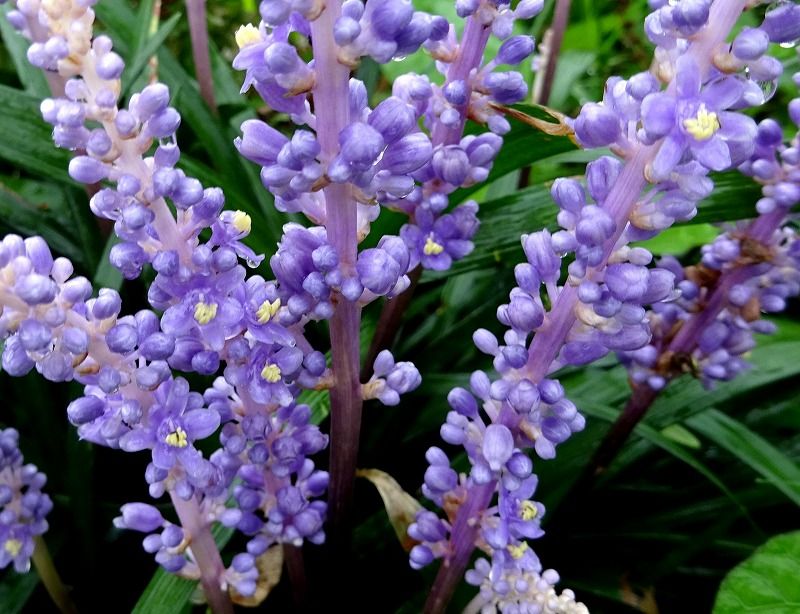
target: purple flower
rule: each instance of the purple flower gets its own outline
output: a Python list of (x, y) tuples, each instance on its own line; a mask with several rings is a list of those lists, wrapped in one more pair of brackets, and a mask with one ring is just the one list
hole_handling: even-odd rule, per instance
[(689, 56), (681, 56), (676, 65), (675, 94), (661, 92), (648, 95), (642, 102), (642, 123), (648, 138), (652, 140), (664, 139), (652, 164), (651, 172), (654, 179), (666, 179), (679, 163), (687, 151), (709, 170), (723, 170), (750, 156), (748, 152), (741, 160), (742, 153), (732, 151), (728, 141), (742, 142), (755, 136), (755, 122), (742, 114), (725, 111), (737, 103), (743, 94), (740, 82), (733, 78), (724, 78), (703, 87), (700, 71), (695, 61)]

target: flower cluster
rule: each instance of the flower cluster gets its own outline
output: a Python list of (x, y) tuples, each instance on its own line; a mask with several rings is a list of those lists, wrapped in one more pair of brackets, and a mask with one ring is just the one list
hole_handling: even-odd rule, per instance
[[(302, 326), (311, 308), (297, 311), (289, 265), (282, 285), (255, 275), (248, 278), (240, 259), (253, 268), (263, 259), (242, 242), (251, 230), (251, 218), (241, 211), (223, 211), (224, 199), (220, 189), (207, 188), (176, 167), (180, 153), (175, 136), (181, 117), (170, 105), (168, 87), (155, 82), (131, 97), (126, 109), (118, 105), (123, 63), (105, 36), (92, 37), (92, 2), (45, 3), (19, 2), (9, 20), (33, 41), (28, 53), (33, 63), (62, 77), (64, 96), (42, 102), (43, 118), (53, 125), (56, 145), (79, 152), (70, 163), (70, 175), (79, 182), (108, 184), (92, 196), (91, 207), (98, 216), (113, 220), (118, 241), (109, 257), (126, 278), (136, 278), (147, 265), (157, 272), (147, 297), (154, 308), (123, 317), (119, 293), (105, 288), (94, 299), (89, 281), (72, 277), (72, 265), (63, 258), (54, 259), (42, 239), (7, 236), (0, 246), (3, 366), (11, 375), (21, 375), (34, 368), (54, 382), (75, 379), (85, 386), (84, 395), (69, 405), (68, 414), (84, 439), (130, 452), (149, 450), (152, 460), (144, 473), (154, 498), (168, 492), (178, 512), (187, 542), (200, 543), (211, 521), (223, 521), (253, 537), (262, 551), (275, 542), (321, 541), (325, 503), (310, 501), (324, 493), (328, 474), (316, 470), (309, 456), (323, 449), (328, 441), (310, 421), (310, 410), (295, 401), (303, 388), (317, 387), (327, 368), (325, 358), (304, 339)], [(169, 525), (159, 547), (151, 535), (144, 545), (165, 568), (194, 578), (199, 573), (207, 594), (229, 585), (245, 596), (252, 594), (254, 566), (245, 573), (241, 556), (223, 578), (217, 548), (179, 551), (178, 527)], [(204, 395), (193, 391), (174, 371), (224, 375)], [(240, 481), (249, 482), (262, 498), (240, 497), (239, 517), (224, 506)], [(194, 444), (216, 433), (222, 423), (222, 448), (206, 458)], [(316, 529), (310, 530), (303, 509), (314, 510)], [(131, 528), (152, 532), (144, 525), (132, 519)]]
[[(445, 79), (440, 87), (423, 75), (406, 74), (395, 81), (392, 95), (371, 110), (363, 83), (351, 78), (348, 90), (348, 120), (337, 134), (337, 154), (325, 157), (317, 138), (319, 113), (313, 114), (308, 99), (318, 84), (318, 64), (305, 63), (289, 40), (290, 33), (308, 36), (319, 9), (308, 4), (305, 9), (288, 4), (261, 2), (262, 24), (242, 26), (236, 37), (240, 49), (233, 66), (246, 72), (243, 91), (253, 87), (273, 110), (288, 113), (295, 123), (307, 125), (289, 139), (259, 120), (247, 120), (242, 126), (242, 136), (236, 143), (240, 153), (262, 167), (261, 180), (275, 196), (278, 210), (304, 213), (314, 224), (328, 224), (322, 188), (331, 184), (351, 184), (358, 204), (358, 237), (363, 240), (381, 205), (406, 213), (411, 221), (400, 231), (411, 257), (401, 260), (401, 275), (420, 264), (429, 269), (443, 270), (473, 250), (471, 239), (477, 229), (477, 203), (470, 201), (448, 212), (450, 192), (486, 179), (509, 125), (492, 104), (510, 104), (526, 98), (527, 86), (519, 72), (496, 72), (498, 65), (517, 65), (533, 54), (534, 42), (529, 36), (511, 36), (514, 20), (531, 18), (541, 10), (543, 2), (523, 1), (513, 10), (504, 2), (478, 2), (458, 7), (460, 16), (467, 18), (463, 36), (459, 42), (452, 25), (442, 18), (413, 10), (410, 0), (382, 0), (366, 4), (358, 0), (347, 0), (335, 16), (333, 30), (338, 62), (355, 67), (364, 55), (384, 63), (424, 48), (432, 55)], [(491, 33), (505, 40), (496, 59), (484, 63), (483, 55)], [(464, 126), (468, 116), (488, 125), (492, 133), (464, 136)]]
[[(318, 541), (325, 504), (306, 500), (324, 493), (328, 474), (316, 470), (308, 456), (322, 450), (328, 441), (310, 421), (310, 409), (293, 401), (299, 392), (293, 378), (317, 380), (309, 371), (319, 374), (324, 370), (324, 358), (318, 353), (304, 353), (293, 345), (281, 345), (275, 338), (290, 336), (284, 328), (271, 333), (265, 324), (253, 327), (252, 335), (263, 335), (268, 339), (252, 353), (244, 338), (239, 338), (238, 358), (229, 357), (226, 377), (241, 389), (244, 402), (222, 377), (203, 395), (191, 391), (185, 379), (172, 376), (172, 370), (197, 370), (198, 346), (166, 331), (169, 308), (160, 321), (153, 311), (142, 310), (134, 316), (120, 316), (121, 302), (117, 292), (103, 289), (95, 299), (87, 279), (71, 276), (73, 266), (64, 258), (53, 259), (44, 241), (36, 236), (25, 240), (10, 234), (0, 244), (0, 294), (3, 307), (0, 320), (6, 341), (2, 367), (12, 375), (23, 375), (34, 367), (49, 381), (77, 380), (85, 385), (85, 394), (68, 405), (67, 414), (83, 439), (130, 452), (149, 450), (152, 460), (144, 473), (154, 498), (168, 492), (173, 498), (198, 503), (204, 517), (219, 520), (260, 538), (267, 546), (275, 542), (297, 542), (298, 537), (271, 529), (268, 521), (294, 492), (302, 493), (303, 506), (312, 506), (319, 518), (316, 531), (299, 533)], [(241, 506), (239, 517), (224, 506), (236, 479), (261, 474), (261, 498)], [(223, 447), (206, 460), (194, 443), (213, 434), (225, 422), (221, 435)], [(156, 549), (158, 562), (171, 571), (182, 570), (176, 552)], [(133, 522), (128, 526), (143, 531), (141, 523)]]
[[(728, 229), (703, 248), (700, 263), (684, 268), (672, 257), (663, 258), (659, 264), (674, 273), (679, 297), (672, 302), (654, 305), (648, 316), (653, 336), (647, 345), (634, 351), (621, 353), (621, 359), (629, 368), (633, 383), (660, 390), (673, 378), (687, 371), (697, 375), (709, 387), (716, 381), (732, 379), (748, 367), (744, 355), (755, 346), (754, 333), (768, 334), (774, 331), (774, 324), (761, 318), (762, 313), (776, 313), (784, 310), (788, 298), (800, 294), (800, 242), (794, 229), (784, 223), (791, 208), (800, 201), (800, 173), (797, 134), (785, 145), (779, 123), (767, 118), (759, 124), (752, 156), (739, 169), (762, 184), (763, 197), (755, 204), (760, 217), (748, 223), (742, 221)], [(800, 124), (800, 98), (790, 102), (790, 114), (795, 124)]]
[(501, 578), (492, 580), (490, 563), (485, 559), (478, 559), (473, 570), (466, 573), (467, 582), (481, 589), (480, 595), (483, 601), (481, 612), (488, 614), (499, 612), (526, 611), (534, 611), (543, 614), (588, 614), (589, 610), (583, 603), (576, 601), (574, 592), (567, 588), (559, 595), (554, 588), (560, 579), (558, 573), (551, 568), (539, 573), (534, 572), (522, 573), (515, 570), (507, 573)]
[[(526, 450), (532, 447), (541, 459), (554, 458), (556, 446), (584, 427), (584, 420), (552, 373), (562, 366), (587, 364), (611, 352), (636, 352), (647, 346), (653, 333), (647, 307), (677, 297), (675, 269), (666, 262), (652, 267), (652, 253), (628, 243), (650, 238), (676, 221), (689, 219), (714, 185), (708, 173), (737, 166), (749, 160), (756, 149), (757, 124), (737, 110), (765, 100), (752, 95), (753, 61), (740, 59), (725, 42), (746, 2), (656, 2), (645, 27), (656, 48), (657, 76), (643, 72), (626, 80), (615, 76), (607, 81), (603, 102), (586, 104), (571, 125), (584, 148), (610, 147), (617, 157), (603, 156), (588, 165), (584, 182), (561, 178), (552, 185), (552, 197), (559, 207), (557, 232), (541, 231), (521, 238), (526, 260), (515, 268), (517, 286), (496, 313), (506, 330), (501, 343), (490, 331), (479, 329), (473, 337), (477, 348), (493, 357), (496, 380), (479, 371), (470, 378), (471, 392), (456, 387), (447, 398), (451, 408), (440, 434), (447, 443), (463, 447), (472, 466), (468, 474), (458, 475), (441, 449), (430, 448), (423, 492), (446, 511), (449, 522), (436, 521), (423, 511), (408, 533), (422, 542), (411, 551), (412, 566), (445, 558), (428, 604), (435, 608), (442, 597), (435, 589), (451, 585), (451, 575), (463, 573), (473, 549), (480, 546), (491, 558), (480, 563), (483, 590), (495, 601), (508, 611), (537, 604), (533, 597), (517, 597), (505, 580), (540, 572), (541, 566), (525, 540), (539, 535), (540, 506), (530, 499), (536, 482)], [(761, 64), (774, 63), (765, 46), (757, 55)], [(570, 258), (565, 282), (560, 286), (562, 259)]]
[(46, 517), (53, 507), (51, 500), (42, 490), (46, 482), (46, 476), (32, 464), (23, 464), (23, 457), (19, 449), (19, 434), (14, 428), (8, 428), (0, 431), (0, 568), (4, 568), (13, 563), (16, 572), (24, 573), (29, 570), (31, 557), (35, 547), (34, 538), (45, 533), (48, 528)]
[[(443, 18), (415, 10), (410, 0), (263, 0), (259, 24), (239, 28), (234, 67), (244, 72), (243, 93), (253, 88), (273, 111), (286, 114), (298, 128), (289, 138), (259, 119), (245, 120), (234, 146), (256, 165), (280, 212), (305, 214), (311, 226), (289, 223), (268, 263), (274, 279), (247, 272), (265, 259), (245, 245), (253, 223), (245, 212), (224, 210), (224, 195), (180, 170), (177, 133), (181, 120), (166, 85), (155, 83), (120, 101), (123, 62), (107, 36), (93, 36), (94, 0), (19, 0), (9, 14), (10, 23), (30, 40), (29, 61), (48, 73), (54, 95), (40, 104), (57, 146), (74, 152), (68, 171), (75, 181), (95, 186), (90, 205), (95, 215), (112, 221), (118, 239), (109, 260), (129, 280), (152, 268), (147, 309), (125, 316), (118, 291), (94, 288), (38, 237), (7, 236), (0, 241), (0, 332), (3, 369), (16, 377), (35, 369), (51, 382), (78, 381), (85, 390), (66, 410), (82, 439), (128, 452), (147, 452), (145, 476), (152, 498), (169, 495), (178, 523), (147, 502), (126, 503), (114, 525), (145, 533), (143, 546), (165, 570), (200, 581), (213, 611), (230, 612), (230, 598), (254, 599), (262, 582), (260, 558), (274, 545), (324, 542), (329, 481), (333, 515), (342, 513), (355, 470), (361, 402), (371, 398), (392, 406), (422, 381), (416, 366), (380, 351), (368, 382), (358, 380), (361, 307), (405, 292), (417, 266), (442, 271), (470, 253), (479, 223), (475, 201), (452, 207), (451, 194), (487, 179), (510, 126), (499, 109), (528, 96), (522, 73), (499, 68), (518, 65), (534, 55), (533, 38), (514, 34), (514, 24), (541, 12), (542, 0), (456, 0), (463, 33)], [(775, 122), (757, 124), (740, 110), (763, 103), (773, 93), (783, 65), (768, 54), (770, 42), (784, 44), (800, 37), (800, 10), (787, 2), (767, 9), (763, 23), (726, 42), (746, 0), (654, 0), (644, 28), (656, 47), (654, 71), (608, 80), (602, 102), (586, 104), (570, 125), (581, 146), (612, 150), (588, 164), (584, 179), (560, 178), (551, 187), (560, 229), (523, 235), (524, 262), (515, 267), (516, 286), (497, 311), (503, 339), (482, 328), (472, 337), (478, 350), (493, 357), (494, 374), (476, 371), (467, 388), (453, 388), (441, 438), (465, 451), (471, 469), (459, 475), (442, 448), (430, 447), (422, 492), (445, 512), (447, 520), (425, 509), (410, 527), (412, 567), (445, 560), (430, 597), (431, 611), (439, 610), (478, 546), (485, 554), (465, 578), (479, 588), (483, 611), (585, 612), (569, 590), (556, 594), (557, 573), (544, 569), (527, 541), (542, 536), (543, 505), (533, 499), (538, 483), (529, 451), (546, 460), (586, 422), (553, 372), (619, 352), (636, 380), (660, 388), (683, 353), (707, 380), (731, 378), (740, 369), (753, 332), (768, 332), (758, 314), (780, 310), (799, 290), (800, 241), (780, 224), (800, 197), (797, 138), (787, 147)], [(756, 222), (729, 230), (704, 250), (702, 266), (688, 269), (632, 245), (692, 216), (713, 187), (709, 173), (739, 166), (765, 186)], [(14, 430), (0, 432), (1, 560), (24, 570), (51, 503), (40, 491), (45, 477), (21, 462)], [(396, 79), (390, 96), (371, 108), (366, 86), (351, 75), (364, 56), (385, 64), (420, 51), (433, 57), (442, 83), (414, 73)], [(301, 396), (306, 389), (331, 391), (331, 476), (311, 459), (329, 445)], [(397, 236), (382, 236), (370, 248), (358, 249), (383, 206), (409, 217)], [(246, 549), (225, 565), (210, 532), (212, 522), (235, 528), (247, 537)], [(306, 327), (327, 319), (332, 361), (307, 341)], [(193, 391), (181, 372), (215, 379), (204, 392)], [(484, 59), (491, 35), (502, 40), (496, 58)], [(468, 118), (487, 127), (484, 132), (465, 130)], [(789, 114), (800, 123), (800, 102), (794, 100)], [(199, 443), (217, 434), (219, 446)]]

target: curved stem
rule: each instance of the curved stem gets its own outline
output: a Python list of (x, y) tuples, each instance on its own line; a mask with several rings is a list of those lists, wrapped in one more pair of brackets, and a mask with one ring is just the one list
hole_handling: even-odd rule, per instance
[(72, 600), (66, 587), (63, 583), (56, 569), (53, 561), (46, 544), (41, 535), (34, 538), (35, 547), (32, 556), (32, 561), (37, 573), (42, 581), (51, 599), (62, 614), (77, 614), (78, 610)]
[(217, 112), (217, 105), (215, 100), (214, 89), (210, 59), (206, 11), (206, 0), (186, 0), (187, 12), (195, 72), (201, 95), (211, 110), (215, 113)]
[(189, 540), (192, 555), (200, 571), (200, 581), (209, 607), (214, 614), (233, 614), (233, 607), (227, 592), (222, 589), (222, 577), (225, 570), (221, 557), (207, 520), (203, 518), (199, 504), (195, 498), (185, 501), (170, 490), (170, 497), (183, 529)]
[[(331, 416), (329, 517), (339, 542), (346, 542), (350, 521), (361, 421), (362, 401), (359, 377), (361, 307), (338, 294), (334, 298), (334, 312), (330, 324), (332, 363), (335, 382), (330, 392)], [(324, 163), (331, 161), (339, 152), (338, 134), (350, 123), (349, 102), (350, 69), (337, 61), (337, 47), (333, 34), (334, 23), (341, 13), (341, 0), (329, 0), (324, 11), (311, 25), (311, 38), (315, 61), (316, 81), (313, 91), (314, 110), (316, 115), (317, 135), (321, 148), (321, 158)], [(332, 184), (323, 189), (326, 205), (326, 225), (328, 240), (338, 253), (340, 265), (345, 275), (354, 274), (357, 254), (357, 207), (350, 184)]]
[(451, 532), (450, 541), (452, 549), (451, 555), (443, 560), (424, 607), (425, 614), (440, 614), (444, 611), (456, 587), (461, 580), (474, 548), (480, 524), (479, 516), (488, 506), (494, 494), (496, 482), (492, 482), (472, 487), (469, 491), (466, 500), (459, 509)]

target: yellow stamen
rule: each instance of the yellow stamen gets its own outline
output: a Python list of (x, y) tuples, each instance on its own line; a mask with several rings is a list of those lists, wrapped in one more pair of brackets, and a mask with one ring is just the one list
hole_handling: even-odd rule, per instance
[(206, 303), (201, 301), (196, 304), (194, 312), (194, 319), (201, 325), (207, 324), (216, 317), (218, 306), (216, 303)]
[(238, 210), (234, 213), (232, 222), (233, 226), (240, 232), (245, 233), (249, 233), (251, 230), (251, 223), (252, 225), (251, 217), (246, 213), (242, 211)]
[(444, 251), (444, 247), (438, 243), (433, 240), (432, 236), (428, 236), (425, 244), (423, 248), (423, 253), (428, 256), (433, 255), (439, 255)]
[(263, 379), (270, 383), (275, 383), (279, 381), (281, 377), (281, 370), (277, 365), (266, 363), (264, 367), (261, 372), (261, 375)]
[(696, 118), (691, 118), (684, 120), (683, 125), (689, 134), (699, 141), (709, 140), (720, 128), (720, 124), (716, 112), (709, 112), (704, 105), (700, 105)]
[(256, 312), (259, 324), (265, 324), (270, 321), (270, 319), (276, 315), (281, 306), (281, 302), (280, 298), (277, 298), (273, 301), (265, 300)]
[(16, 557), (22, 549), (22, 541), (12, 538), (7, 540), (4, 545), (4, 548), (8, 554), (12, 557)]
[(526, 542), (522, 542), (522, 543), (516, 546), (510, 544), (507, 548), (509, 552), (514, 559), (519, 559), (523, 557), (528, 548), (528, 544)]
[(165, 443), (173, 447), (182, 448), (186, 447), (188, 444), (187, 433), (180, 427), (176, 427), (175, 431), (168, 434), (165, 438)]
[(533, 520), (538, 514), (538, 509), (532, 501), (526, 500), (521, 503), (519, 512), (521, 519), (526, 521)]
[(261, 42), (261, 35), (257, 27), (251, 24), (247, 24), (239, 27), (235, 34), (235, 39), (238, 47), (241, 49), (247, 46)]

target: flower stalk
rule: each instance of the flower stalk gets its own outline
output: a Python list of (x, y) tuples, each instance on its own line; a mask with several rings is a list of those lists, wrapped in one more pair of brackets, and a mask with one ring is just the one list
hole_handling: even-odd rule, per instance
[[(329, 519), (335, 530), (345, 531), (350, 519), (361, 423), (362, 402), (359, 375), (361, 306), (337, 293), (330, 328), (334, 384), (330, 391), (331, 405)], [(331, 162), (339, 152), (339, 134), (350, 123), (349, 100), (350, 69), (339, 62), (334, 37), (334, 25), (341, 12), (341, 1), (330, 0), (321, 15), (311, 24), (312, 42), (316, 65), (316, 81), (312, 92), (316, 114), (317, 136), (321, 148), (320, 159), (324, 162)], [(326, 227), (329, 241), (336, 251), (342, 271), (346, 274), (355, 272), (358, 240), (357, 233), (357, 207), (350, 184), (331, 184), (323, 190), (325, 199)]]
[(217, 114), (217, 106), (215, 98), (212, 71), (211, 66), (206, 11), (206, 0), (186, 0), (187, 14), (190, 34), (193, 59), (201, 96), (212, 111)]
[(222, 584), (222, 580), (225, 568), (211, 531), (209, 522), (202, 516), (200, 507), (195, 499), (185, 500), (170, 490), (170, 498), (188, 540), (192, 556), (200, 571), (200, 581), (209, 607), (214, 614), (233, 614), (232, 602)]
[(78, 611), (69, 594), (68, 590), (61, 579), (45, 542), (41, 535), (37, 535), (34, 539), (34, 548), (31, 560), (35, 569), (53, 602), (62, 614), (77, 614)]

